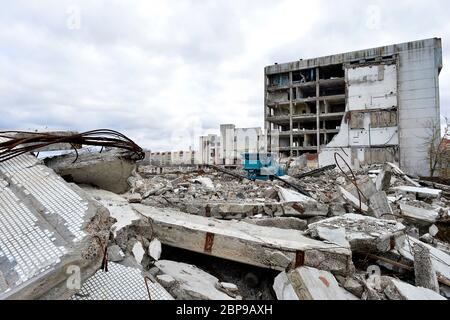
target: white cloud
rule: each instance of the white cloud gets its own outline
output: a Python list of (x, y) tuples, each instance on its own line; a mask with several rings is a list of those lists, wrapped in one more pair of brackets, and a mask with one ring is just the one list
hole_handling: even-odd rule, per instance
[[(442, 114), (449, 116), (450, 94), (447, 89), (450, 83), (450, 70), (444, 64), (450, 57), (450, 49), (446, 42), (450, 27), (446, 14), (450, 6), (446, 1), (373, 1), (363, 6), (360, 1), (270, 1), (254, 0), (234, 2), (224, 0), (210, 1), (187, 0), (183, 1), (74, 1), (23, 1), (3, 3), (0, 15), (0, 127), (25, 129), (44, 128), (83, 130), (106, 127), (122, 131), (144, 146), (156, 150), (186, 148), (197, 143), (197, 135), (217, 131), (220, 123), (234, 123), (240, 126), (263, 126), (263, 68), (270, 64), (437, 36), (443, 38), (444, 67), (440, 77)], [(80, 9), (79, 28), (68, 28), (68, 21), (78, 10), (67, 10), (74, 7)]]

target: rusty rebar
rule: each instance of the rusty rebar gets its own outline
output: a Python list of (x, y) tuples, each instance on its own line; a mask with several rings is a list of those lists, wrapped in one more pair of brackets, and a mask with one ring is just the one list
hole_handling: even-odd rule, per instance
[(85, 145), (107, 147), (112, 147), (127, 150), (136, 154), (138, 159), (144, 159), (144, 150), (132, 140), (121, 133), (110, 129), (99, 129), (80, 133), (67, 135), (52, 133), (44, 133), (21, 131), (0, 131), (0, 137), (7, 138), (8, 140), (0, 143), (0, 162), (6, 161), (26, 153), (33, 152), (54, 144), (66, 143), (71, 145), (76, 152), (76, 146)]

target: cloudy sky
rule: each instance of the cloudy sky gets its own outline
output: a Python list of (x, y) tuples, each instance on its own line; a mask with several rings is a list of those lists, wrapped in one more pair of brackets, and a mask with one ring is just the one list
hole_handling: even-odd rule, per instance
[(110, 128), (124, 132), (143, 146), (155, 150), (168, 150), (195, 147), (198, 135), (217, 132), (220, 123), (234, 123), (240, 127), (263, 126), (263, 70), (266, 65), (426, 38), (442, 37), (444, 66), (440, 76), (441, 114), (450, 116), (450, 28), (450, 2), (446, 1), (298, 1), (277, 1), (184, 0), (168, 1), (100, 0), (92, 1), (38, 0), (0, 1), (0, 129), (68, 129), (81, 131), (99, 128)]

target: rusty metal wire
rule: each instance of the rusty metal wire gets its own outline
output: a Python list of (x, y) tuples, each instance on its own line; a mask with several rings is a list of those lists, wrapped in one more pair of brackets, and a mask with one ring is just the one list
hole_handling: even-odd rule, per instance
[(143, 149), (132, 140), (121, 133), (110, 129), (99, 129), (80, 133), (67, 135), (50, 133), (43, 133), (20, 131), (0, 131), (0, 137), (9, 139), (4, 142), (0, 142), (0, 162), (3, 162), (26, 153), (33, 152), (51, 145), (63, 143), (70, 144), (77, 154), (75, 162), (78, 157), (76, 146), (85, 145), (107, 147), (112, 147), (127, 150), (136, 154), (137, 159), (144, 159), (144, 154)]
[[(362, 212), (362, 204), (361, 195), (367, 202), (367, 198), (362, 192), (358, 186), (356, 177), (353, 171), (345, 159), (338, 152), (334, 152), (334, 159), (336, 164), (340, 171), (344, 174), (345, 178), (351, 182), (355, 187), (357, 191), (358, 195), (359, 203), (359, 211)], [(352, 178), (350, 178), (339, 164), (337, 159), (337, 155), (342, 160), (349, 170), (351, 174)]]

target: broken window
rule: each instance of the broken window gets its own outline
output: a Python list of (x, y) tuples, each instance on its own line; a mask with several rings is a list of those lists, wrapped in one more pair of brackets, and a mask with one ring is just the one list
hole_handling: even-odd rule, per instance
[(310, 82), (315, 80), (315, 69), (306, 69), (302, 70), (292, 71), (292, 81), (295, 82), (303, 83)]
[(353, 129), (364, 129), (364, 112), (351, 112), (350, 115), (350, 128)]
[(281, 86), (288, 85), (289, 83), (289, 74), (287, 73), (283, 73), (281, 74), (275, 74), (270, 76), (269, 79), (269, 85), (272, 86)]

